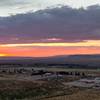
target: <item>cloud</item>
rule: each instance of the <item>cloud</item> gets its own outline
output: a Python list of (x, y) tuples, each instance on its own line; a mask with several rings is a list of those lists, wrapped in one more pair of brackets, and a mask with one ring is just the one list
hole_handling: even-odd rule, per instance
[[(91, 6), (86, 9), (80, 8), (81, 9), (76, 9), (69, 7), (66, 6), (53, 8), (51, 9), (40, 10), (36, 12), (32, 13), (22, 14), (17, 14), (19, 15), (3, 18), (2, 16), (0, 19), (0, 43), (23, 43), (38, 42), (42, 42), (42, 40), (51, 39), (51, 41), (49, 41), (50, 42), (55, 42), (52, 39), (61, 39), (60, 40), (56, 42), (78, 42), (88, 40), (100, 40), (100, 6), (96, 5), (92, 6)], [(46, 42), (49, 40), (45, 41)]]
[(100, 0), (78, 0), (78, 3), (77, 0), (0, 0), (0, 16), (7, 16), (19, 14), (23, 13), (32, 12), (39, 10), (42, 10), (47, 8), (47, 7), (51, 8), (53, 7), (57, 7), (62, 5), (66, 5), (65, 6), (67, 5), (70, 6), (74, 8), (78, 8), (82, 7), (86, 8), (88, 6), (96, 4), (100, 4)]
[(49, 8), (56, 6), (60, 4), (64, 5), (64, 1), (63, 3), (62, 0), (0, 0), (0, 16), (9, 16), (23, 13), (32, 12), (47, 8), (47, 7), (51, 7)]
[(100, 40), (95, 40), (97, 41), (93, 40), (95, 41), (91, 40), (89, 41), (87, 41), (75, 43), (30, 43), (20, 44), (22, 43), (18, 44), (6, 44), (0, 45), (0, 47), (60, 47), (58, 46), (63, 47), (83, 47), (81, 46), (86, 47), (100, 47)]

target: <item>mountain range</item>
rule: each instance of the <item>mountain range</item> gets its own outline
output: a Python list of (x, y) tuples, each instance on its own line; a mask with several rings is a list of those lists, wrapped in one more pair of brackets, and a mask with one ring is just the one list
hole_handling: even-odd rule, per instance
[(100, 64), (100, 54), (96, 55), (96, 54), (92, 55), (63, 55), (48, 57), (0, 57), (0, 64), (2, 64), (3, 62), (3, 64), (7, 63), (12, 64), (10, 63), (18, 64), (16, 63), (21, 64), (19, 63), (24, 64), (32, 64), (36, 63), (51, 64), (75, 64), (84, 65), (95, 66), (99, 66)]

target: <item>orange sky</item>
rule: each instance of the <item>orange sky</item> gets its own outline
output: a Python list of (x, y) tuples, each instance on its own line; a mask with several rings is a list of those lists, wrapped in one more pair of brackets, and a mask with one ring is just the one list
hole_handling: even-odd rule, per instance
[(47, 56), (62, 55), (77, 54), (96, 54), (100, 53), (100, 48), (93, 48), (95, 47), (90, 48), (86, 47), (87, 48), (79, 47), (73, 48), (59, 47), (45, 47), (43, 48), (40, 47), (36, 48), (4, 48), (0, 49), (0, 56), (33, 56), (34, 57)]
[(36, 57), (52, 56), (57, 55), (63, 55), (78, 54), (100, 54), (100, 40), (95, 40), (97, 41), (87, 41), (75, 43), (36, 43), (20, 44), (1, 44), (0, 47), (0, 56), (21, 56)]

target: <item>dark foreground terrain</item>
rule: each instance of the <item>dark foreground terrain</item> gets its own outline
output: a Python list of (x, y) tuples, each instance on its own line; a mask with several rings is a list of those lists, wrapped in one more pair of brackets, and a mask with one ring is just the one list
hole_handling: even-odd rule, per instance
[(20, 68), (16, 69), (11, 67), (12, 68), (1, 68), (0, 71), (0, 100), (100, 100), (100, 74), (99, 70), (94, 70), (72, 69), (66, 69), (66, 70), (62, 68), (46, 68), (48, 69), (42, 68)]

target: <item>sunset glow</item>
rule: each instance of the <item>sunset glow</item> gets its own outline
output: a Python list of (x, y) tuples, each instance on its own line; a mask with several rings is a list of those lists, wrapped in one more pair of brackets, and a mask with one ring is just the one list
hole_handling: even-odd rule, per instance
[(79, 42), (75, 43), (34, 43), (18, 44), (1, 44), (0, 47), (0, 52), (3, 52), (3, 54), (0, 54), (0, 56), (26, 56), (37, 57), (48, 56), (63, 55), (81, 54), (99, 54), (100, 52), (100, 41), (98, 40), (92, 41), (94, 40), (90, 40), (90, 41)]
[(66, 48), (68, 47), (45, 47), (47, 48), (41, 47), (37, 47), (33, 48), (2, 48), (0, 51), (1, 53), (3, 50), (3, 54), (0, 54), (0, 56), (21, 56), (36, 57), (50, 56), (61, 55), (65, 55), (80, 54), (99, 54), (100, 52), (100, 48), (98, 47), (99, 48), (95, 47), (96, 48), (92, 47), (90, 48), (86, 48), (80, 47), (82, 48), (78, 47), (74, 48), (73, 47), (69, 48), (70, 47)]
[(43, 47), (41, 46), (48, 47), (57, 47), (61, 46), (59, 47), (73, 46), (73, 47), (80, 46), (88, 47), (89, 46), (95, 46), (99, 47), (100, 45), (100, 40), (94, 40), (96, 41), (91, 40), (89, 41), (80, 42), (74, 43), (33, 43), (19, 44), (4, 44), (0, 45), (0, 47), (29, 47), (34, 46), (32, 47), (37, 46)]
[(6, 54), (0, 54), (0, 57), (8, 56)]

